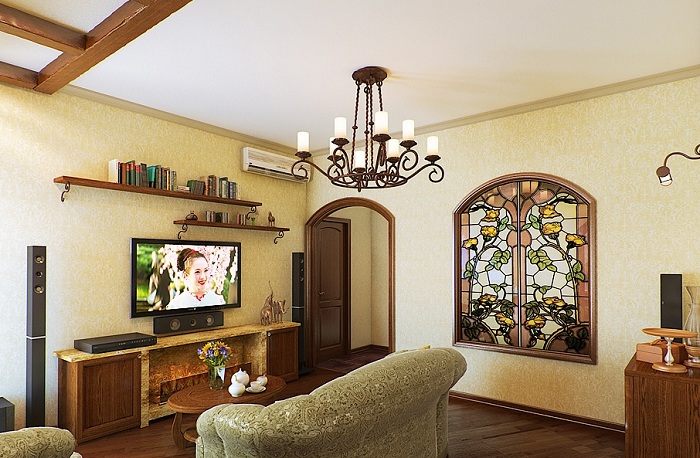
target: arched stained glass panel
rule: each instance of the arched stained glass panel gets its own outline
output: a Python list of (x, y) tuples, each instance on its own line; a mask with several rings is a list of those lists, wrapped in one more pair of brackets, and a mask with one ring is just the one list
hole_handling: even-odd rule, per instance
[(493, 180), (471, 193), (455, 211), (456, 285), (455, 344), (459, 345), (589, 363), (596, 363), (596, 346), (594, 276), (594, 200), (582, 190), (556, 177), (539, 174), (515, 174)]

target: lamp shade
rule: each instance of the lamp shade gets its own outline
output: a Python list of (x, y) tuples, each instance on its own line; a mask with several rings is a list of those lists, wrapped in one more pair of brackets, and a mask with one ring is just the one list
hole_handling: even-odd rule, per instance
[(670, 185), (672, 183), (672, 179), (671, 175), (670, 170), (667, 166), (660, 166), (656, 171), (656, 173), (661, 185), (666, 186)]

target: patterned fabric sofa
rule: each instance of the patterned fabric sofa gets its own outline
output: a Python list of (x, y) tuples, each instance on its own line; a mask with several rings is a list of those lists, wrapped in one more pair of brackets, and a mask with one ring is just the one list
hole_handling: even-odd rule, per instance
[(197, 421), (197, 429), (200, 435), (196, 443), (197, 458), (290, 457), (338, 458), (343, 457), (402, 457), (431, 458), (447, 456), (447, 406), (449, 390), (466, 371), (466, 361), (459, 352), (451, 348), (435, 348), (394, 353), (329, 382), (307, 395), (296, 396), (267, 406), (245, 404), (217, 406), (204, 412)]
[(74, 451), (76, 444), (75, 440), (70, 431), (63, 429), (52, 427), (31, 427), (13, 431), (0, 433), (0, 457), (5, 458), (81, 458), (80, 454)]

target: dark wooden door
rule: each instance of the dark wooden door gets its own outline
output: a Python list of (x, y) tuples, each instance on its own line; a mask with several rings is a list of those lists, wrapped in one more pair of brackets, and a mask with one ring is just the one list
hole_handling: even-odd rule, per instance
[(315, 290), (311, 292), (315, 296), (313, 311), (316, 363), (330, 359), (347, 355), (349, 350), (350, 319), (349, 308), (349, 257), (349, 224), (348, 220), (328, 219), (317, 225), (314, 252)]

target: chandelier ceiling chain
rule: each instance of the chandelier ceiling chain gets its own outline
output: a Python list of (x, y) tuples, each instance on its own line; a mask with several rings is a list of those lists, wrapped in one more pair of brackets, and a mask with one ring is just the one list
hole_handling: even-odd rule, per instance
[[(426, 162), (420, 168), (418, 154), (413, 148), (417, 145), (414, 139), (414, 122), (406, 119), (403, 123), (402, 141), (392, 139), (388, 132), (388, 114), (384, 111), (382, 91), (383, 82), (387, 76), (387, 71), (379, 67), (370, 66), (356, 70), (352, 76), (356, 84), (356, 92), (351, 141), (347, 139), (345, 118), (335, 118), (335, 134), (330, 143), (329, 165), (326, 171), (310, 160), (308, 132), (299, 132), (296, 156), (300, 159), (292, 165), (292, 174), (301, 180), (308, 177), (309, 170), (305, 163), (314, 168), (327, 178), (336, 186), (356, 189), (360, 191), (364, 188), (388, 188), (402, 185), (425, 169), (430, 169), (428, 177), (431, 182), (438, 183), (444, 178), (444, 169), (437, 162), (441, 158), (438, 154), (438, 140), (436, 136), (428, 136)], [(358, 119), (361, 88), (365, 98), (364, 150), (359, 148), (357, 141)], [(379, 111), (374, 113), (374, 89), (376, 85)], [(349, 152), (344, 148), (350, 143)], [(399, 153), (399, 146), (404, 147), (403, 151)]]

